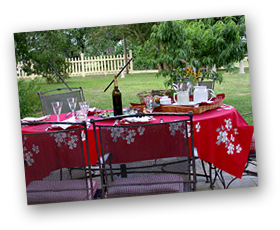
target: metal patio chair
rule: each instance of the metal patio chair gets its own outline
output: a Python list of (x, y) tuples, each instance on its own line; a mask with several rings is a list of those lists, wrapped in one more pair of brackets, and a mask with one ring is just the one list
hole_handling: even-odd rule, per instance
[[(149, 114), (126, 115), (95, 120), (91, 118), (95, 134), (95, 146), (101, 146), (96, 148), (99, 157), (102, 159), (104, 155), (109, 153), (111, 156), (109, 164), (103, 160), (99, 165), (102, 187), (102, 197), (106, 197), (110, 198), (171, 193), (192, 191), (196, 190), (196, 168), (194, 159), (192, 113), (177, 114), (165, 113), (153, 113)], [(138, 116), (142, 117), (175, 116), (181, 116), (181, 120), (166, 122), (162, 121), (157, 123), (137, 123), (125, 124), (126, 119), (131, 119)], [(108, 125), (110, 120), (115, 121)]]
[(53, 108), (52, 107), (51, 102), (56, 101), (61, 101), (64, 103), (63, 104), (61, 112), (62, 113), (72, 112), (71, 111), (68, 105), (67, 98), (73, 97), (77, 98), (77, 105), (75, 110), (79, 109), (78, 103), (85, 100), (83, 91), (82, 87), (74, 87), (70, 88), (59, 88), (41, 92), (38, 92), (42, 108), (42, 111), (44, 115), (54, 114)]
[[(97, 189), (97, 182), (93, 180), (87, 169), (90, 167), (90, 161), (88, 149), (88, 142), (85, 122), (81, 123), (63, 123), (63, 125), (68, 124), (74, 126), (65, 130), (54, 128), (45, 131), (45, 129), (53, 125), (59, 125), (62, 123), (56, 122), (31, 122), (29, 123), (22, 123), (22, 126), (26, 125), (35, 127), (39, 132), (22, 133), (23, 150), (25, 170), (27, 199), (27, 204), (41, 204), (62, 202), (88, 200), (93, 200)], [(83, 171), (79, 170), (78, 174), (73, 178), (67, 173), (61, 178), (60, 174), (61, 170), (68, 172), (67, 168), (72, 167), (83, 167)]]
[[(216, 81), (216, 77), (198, 77), (197, 85), (201, 86), (205, 86), (209, 89), (210, 89), (214, 90), (215, 82)], [(177, 78), (176, 81), (177, 85), (178, 84), (181, 82), (188, 82), (191, 80), (188, 78)]]
[(216, 79), (216, 77), (205, 77), (201, 76), (203, 77), (198, 77), (198, 85), (205, 86), (209, 89), (215, 90), (214, 89)]
[[(244, 175), (248, 175), (257, 177), (258, 175), (256, 171), (252, 171), (249, 166), (252, 165), (256, 167), (257, 165), (256, 149), (255, 146), (255, 137), (254, 132), (252, 138), (251, 142), (250, 149), (246, 166), (245, 165)], [(244, 116), (252, 115), (253, 113), (251, 110), (250, 112), (241, 114), (244, 118)]]

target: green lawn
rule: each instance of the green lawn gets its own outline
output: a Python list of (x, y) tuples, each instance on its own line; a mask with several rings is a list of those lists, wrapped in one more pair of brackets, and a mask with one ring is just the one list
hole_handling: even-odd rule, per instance
[[(223, 76), (223, 82), (220, 84), (215, 84), (215, 92), (216, 94), (221, 93), (225, 93), (225, 96), (224, 103), (227, 104), (234, 106), (241, 114), (246, 113), (252, 112), (251, 93), (249, 73), (249, 69), (245, 67), (245, 74), (238, 74), (238, 69), (235, 69), (233, 73), (228, 74), (224, 73)], [(253, 115), (246, 115), (244, 117), (248, 124), (253, 125)]]
[[(251, 100), (251, 95), (249, 73), (249, 68), (245, 68), (245, 74), (238, 74), (238, 67), (231, 73), (223, 73), (223, 81), (221, 84), (217, 83), (215, 85), (215, 93), (225, 93), (224, 103), (234, 106), (241, 113), (247, 113), (252, 111)], [(89, 100), (91, 107), (96, 107), (104, 109), (112, 108), (112, 99), (111, 93), (113, 89), (113, 85), (105, 92), (103, 92), (106, 87), (111, 81), (113, 79), (113, 75), (104, 76), (90, 75), (83, 78), (81, 77), (72, 77), (66, 81), (70, 87), (82, 86), (84, 90), (86, 100)], [(129, 106), (131, 102), (140, 102), (136, 94), (141, 91), (145, 90), (149, 91), (153, 89), (165, 89), (163, 82), (164, 82), (164, 77), (156, 78), (154, 73), (139, 74), (132, 74), (128, 75), (124, 78), (118, 77), (119, 88), (122, 90), (123, 106), (124, 108)], [(39, 82), (39, 89), (42, 91), (59, 87), (65, 87), (64, 83), (56, 84), (46, 84), (42, 78)], [(253, 125), (253, 120), (252, 115), (245, 116), (245, 120), (251, 125)]]

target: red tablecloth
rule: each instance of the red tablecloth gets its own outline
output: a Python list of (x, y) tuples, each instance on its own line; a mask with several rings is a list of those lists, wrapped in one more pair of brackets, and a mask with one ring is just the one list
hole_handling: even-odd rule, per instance
[(199, 158), (207, 162), (211, 163), (216, 167), (236, 177), (241, 178), (247, 161), (254, 129), (253, 126), (249, 126), (243, 118), (234, 107), (227, 105), (223, 105), (219, 108), (199, 115), (194, 115), (194, 144), (197, 148)]
[[(234, 107), (228, 105), (224, 105), (217, 109), (193, 116), (194, 132), (194, 144), (197, 149), (199, 158), (207, 162), (211, 163), (216, 167), (236, 177), (241, 178), (247, 161), (251, 141), (253, 133), (253, 126), (249, 126), (243, 118)], [(172, 156), (172, 146), (168, 147), (164, 145), (164, 138), (168, 138), (168, 135), (176, 135), (176, 133), (181, 131), (180, 127), (171, 126), (166, 134), (160, 136), (159, 138), (160, 144), (155, 152), (158, 157), (163, 157)], [(92, 126), (88, 129), (89, 147), (91, 164), (95, 164), (97, 160), (96, 148), (94, 141), (94, 134)], [(48, 126), (28, 126), (26, 127), (22, 127), (22, 132), (37, 132), (44, 131)], [(126, 148), (127, 147), (133, 148), (137, 151), (137, 134)], [(170, 121), (180, 119), (176, 116), (172, 117), (167, 117), (163, 116), (164, 121)], [(143, 151), (142, 153), (141, 159), (148, 159), (152, 156), (143, 156)], [(66, 119), (64, 113), (60, 116), (61, 120)], [(160, 116), (157, 119), (150, 122), (160, 122)], [(49, 120), (55, 120), (56, 116), (52, 115)], [(31, 166), (26, 166), (36, 168), (36, 163)], [(113, 135), (112, 137), (112, 144), (117, 144), (113, 142)], [(135, 151), (134, 150), (135, 155), (140, 154)], [(44, 143), (51, 146), (51, 143)], [(119, 161), (126, 160), (124, 159), (119, 159)], [(111, 120), (107, 122), (110, 124)], [(29, 175), (25, 174), (27, 178)], [(93, 116), (89, 116), (91, 119)]]
[[(247, 161), (249, 151), (253, 133), (253, 126), (249, 126), (243, 118), (234, 107), (227, 105), (222, 105), (220, 108), (193, 116), (194, 136), (194, 145), (197, 149), (199, 158), (207, 162), (211, 163), (216, 167), (236, 177), (241, 178)], [(155, 154), (159, 157), (168, 157), (172, 156), (172, 146), (166, 146), (164, 140), (172, 135), (176, 135), (176, 132), (180, 132), (182, 130), (179, 126), (169, 127), (169, 133), (162, 133), (158, 138), (158, 144)], [(126, 148), (132, 148), (136, 157), (141, 155), (141, 159), (149, 159), (149, 156), (144, 156), (145, 153), (141, 150), (142, 142), (137, 142), (137, 136), (135, 134), (133, 143), (126, 145)], [(171, 121), (181, 119), (177, 116), (171, 117), (163, 117), (164, 121)], [(129, 162), (128, 155), (123, 154), (124, 157), (116, 162), (114, 163)], [(90, 141), (93, 140), (93, 136), (92, 127), (88, 131)], [(150, 123), (160, 122), (160, 116), (155, 120)], [(91, 144), (91, 153), (93, 153), (95, 145)], [(96, 159), (93, 154), (90, 159)], [(110, 123), (110, 120), (105, 123)], [(112, 138), (112, 144), (113, 142), (113, 136)]]
[(83, 153), (84, 149), (84, 141), (79, 137), (84, 135), (84, 130), (73, 129), (63, 133), (46, 132), (45, 129), (50, 125), (40, 125), (36, 126), (28, 126), (22, 127), (22, 133), (28, 133), (32, 135), (22, 135), (23, 151), (24, 159), (25, 163), (25, 167), (26, 185), (35, 180), (40, 180), (49, 175), (51, 172), (61, 168), (68, 168), (79, 167), (84, 165)]

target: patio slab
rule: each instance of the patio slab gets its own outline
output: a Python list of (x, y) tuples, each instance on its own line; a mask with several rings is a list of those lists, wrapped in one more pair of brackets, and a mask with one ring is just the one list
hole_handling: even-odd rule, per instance
[[(232, 182), (229, 187), (229, 189), (236, 188), (258, 187), (258, 178), (254, 176), (243, 176), (242, 179), (237, 179)], [(196, 191), (207, 191), (212, 190), (210, 187), (210, 183), (206, 181), (205, 177), (198, 176), (197, 179)], [(59, 180), (60, 176), (60, 170), (51, 173), (45, 180), (52, 180), (54, 179)], [(179, 171), (184, 170), (185, 164), (184, 166), (184, 162), (179, 164), (171, 165), (166, 167), (167, 170), (169, 166), (170, 167), (174, 170)], [(224, 189), (223, 185), (219, 179), (217, 178), (215, 182), (213, 190), (219, 190)], [(196, 160), (196, 170), (198, 174), (204, 174), (200, 160)], [(82, 175), (83, 171), (79, 170), (74, 170), (73, 169), (72, 174), (73, 179), (78, 178)], [(234, 177), (224, 172), (223, 171), (223, 176), (225, 180), (225, 183), (228, 184)], [(68, 169), (63, 169), (63, 179), (71, 179)], [(98, 188), (101, 188), (101, 182), (99, 177), (92, 178), (98, 182)], [(172, 158), (168, 159), (162, 159), (157, 161), (157, 163), (161, 163), (170, 161)], [(257, 171), (257, 167), (252, 165), (248, 168), (252, 171), (258, 172)], [(139, 163), (131, 163), (127, 165), (134, 166), (138, 166), (142, 163), (137, 162)], [(206, 164), (206, 170), (208, 174), (208, 164)], [(153, 164), (154, 162), (155, 161), (151, 161), (148, 163)]]
[[(229, 187), (229, 189), (234, 188), (258, 187), (258, 178), (254, 176), (243, 176), (242, 179), (237, 179), (232, 182)], [(197, 179), (197, 187), (196, 191), (204, 191), (211, 190), (210, 185), (210, 183), (206, 181), (205, 177), (198, 176)], [(181, 164), (177, 164), (171, 165), (166, 167), (167, 170), (169, 167), (174, 170), (180, 171), (184, 169), (184, 163), (179, 163)], [(218, 178), (217, 178), (215, 182), (213, 190), (218, 190), (225, 189), (223, 185)], [(196, 160), (196, 172), (199, 174), (204, 174), (200, 160)], [(228, 184), (234, 177), (224, 172), (223, 171), (223, 176), (225, 180), (225, 183)], [(161, 163), (165, 162), (172, 161), (173, 157), (168, 159), (162, 159), (157, 161), (157, 163)], [(247, 168), (251, 170), (252, 171), (257, 172), (257, 167), (252, 165), (249, 165), (251, 166)], [(142, 163), (137, 162), (139, 163), (135, 163), (127, 164), (131, 166), (136, 166)], [(206, 171), (208, 174), (208, 164), (206, 164)], [(154, 163), (154, 161), (151, 161), (150, 164)], [(93, 179), (97, 179), (99, 178), (95, 178)]]
[[(258, 185), (258, 178), (255, 176), (249, 176), (245, 175), (240, 179), (236, 179), (230, 184), (229, 189), (234, 188), (236, 188), (257, 187)], [(197, 177), (197, 191), (202, 191), (211, 190), (210, 185), (210, 183), (205, 183), (205, 178), (201, 177)], [(234, 178), (233, 176), (227, 173), (223, 172), (223, 176), (226, 186)], [(213, 190), (225, 189), (224, 188), (224, 187), (220, 180), (217, 178), (215, 182)], [(202, 164), (201, 166), (201, 161), (197, 161), (196, 163), (197, 173), (203, 173)], [(252, 165), (250, 164), (248, 168), (250, 171), (257, 172), (257, 166)], [(208, 164), (206, 168), (207, 174), (208, 172)]]

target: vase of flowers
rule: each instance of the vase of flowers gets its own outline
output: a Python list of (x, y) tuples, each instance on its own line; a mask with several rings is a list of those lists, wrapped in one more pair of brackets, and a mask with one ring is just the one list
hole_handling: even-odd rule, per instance
[(188, 68), (182, 68), (182, 73), (180, 77), (180, 78), (177, 79), (178, 82), (183, 81), (189, 81), (193, 84), (191, 85), (197, 85), (197, 83), (199, 80), (203, 75), (201, 69), (198, 69), (198, 70), (194, 67), (190, 65), (188, 66), (186, 67)]

